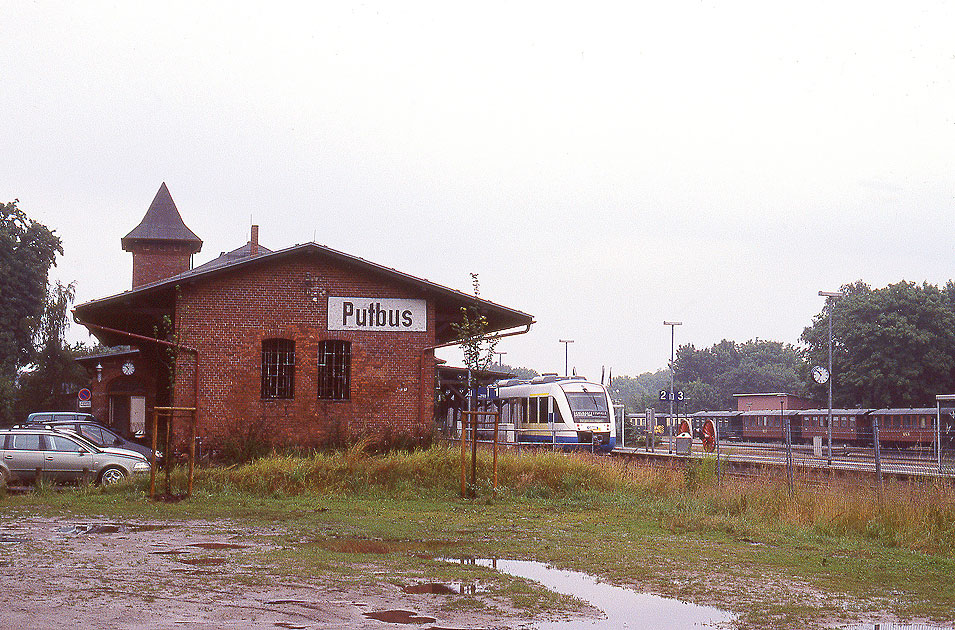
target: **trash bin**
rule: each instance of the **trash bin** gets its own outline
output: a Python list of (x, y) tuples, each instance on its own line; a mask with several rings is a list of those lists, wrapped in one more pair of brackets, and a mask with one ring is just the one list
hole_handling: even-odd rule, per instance
[(676, 455), (690, 455), (692, 448), (692, 436), (688, 433), (681, 433), (676, 436)]

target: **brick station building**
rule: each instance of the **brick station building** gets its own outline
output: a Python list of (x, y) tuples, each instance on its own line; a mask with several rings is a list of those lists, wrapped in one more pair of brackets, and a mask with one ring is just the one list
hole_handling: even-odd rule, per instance
[(196, 267), (192, 260), (203, 243), (185, 224), (164, 183), (138, 226), (122, 239), (123, 249), (133, 254), (133, 279), (130, 291), (78, 305), (73, 314), (102, 344), (119, 349), (82, 360), (91, 375), (92, 413), (123, 433), (141, 431), (153, 407), (197, 407), (198, 436), (213, 446), (231, 436), (266, 434), (273, 445), (316, 447), (332, 432), (392, 431), (414, 433), (431, 428), (434, 416), (436, 360), (434, 348), (457, 343), (452, 324), (461, 321), (461, 307), (477, 306), (488, 319), (488, 331), (514, 335), (529, 330), (533, 316), (311, 242), (272, 252), (258, 243), (258, 227), (253, 225), (249, 243)]

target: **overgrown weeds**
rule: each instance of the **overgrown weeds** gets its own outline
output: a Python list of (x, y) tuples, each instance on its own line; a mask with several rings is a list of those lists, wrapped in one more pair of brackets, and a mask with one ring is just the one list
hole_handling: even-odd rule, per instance
[[(467, 458), (467, 486), (479, 501), (514, 501), (555, 500), (599, 507), (612, 505), (657, 516), (666, 528), (733, 532), (741, 536), (772, 536), (784, 530), (810, 536), (846, 537), (875, 540), (886, 546), (955, 556), (955, 489), (948, 482), (896, 482), (887, 484), (882, 499), (861, 479), (799, 479), (795, 495), (790, 495), (787, 480), (769, 470), (753, 477), (717, 479), (714, 460), (696, 460), (676, 468), (605, 457), (537, 451), (517, 453), (509, 451), (499, 454), (497, 490), (492, 487), (493, 466), (490, 453), (478, 453), (475, 488), (471, 488), (470, 458)], [(267, 496), (294, 496), (303, 495), (422, 497), (459, 499), (461, 483), (460, 450), (443, 446), (381, 454), (367, 441), (358, 441), (345, 450), (304, 455), (274, 455), (236, 466), (198, 469), (196, 480), (199, 493), (248, 493)]]

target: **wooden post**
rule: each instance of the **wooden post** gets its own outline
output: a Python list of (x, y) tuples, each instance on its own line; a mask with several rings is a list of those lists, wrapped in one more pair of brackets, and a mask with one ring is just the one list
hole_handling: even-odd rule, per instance
[(476, 475), (477, 441), (477, 417), (476, 412), (469, 412), (471, 414), (471, 449), (472, 453), (471, 462), (471, 486), (468, 494), (472, 498), (476, 498)]
[(187, 497), (191, 497), (193, 490), (194, 471), (196, 434), (197, 430), (196, 412), (193, 412), (190, 417), (191, 419), (191, 423), (188, 469)]
[(494, 428), (493, 451), (493, 489), (496, 494), (498, 482), (498, 456), (497, 458), (500, 418), (500, 412), (496, 412), (494, 415)]
[(167, 495), (171, 495), (171, 478), (172, 456), (171, 450), (172, 440), (172, 436), (174, 429), (174, 412), (169, 412), (167, 419), (167, 423), (165, 441), (165, 453), (166, 457), (165, 466), (165, 491)]
[(461, 473), (460, 477), (461, 483), (461, 493), (462, 497), (467, 496), (466, 483), (466, 453), (467, 433), (466, 429), (468, 416), (462, 412), (461, 417)]
[(155, 496), (155, 486), (157, 459), (156, 455), (158, 436), (158, 411), (154, 408), (151, 415), (152, 423), (152, 452), (150, 458), (151, 463), (150, 474), (150, 489), (149, 494), (150, 500), (154, 500)]

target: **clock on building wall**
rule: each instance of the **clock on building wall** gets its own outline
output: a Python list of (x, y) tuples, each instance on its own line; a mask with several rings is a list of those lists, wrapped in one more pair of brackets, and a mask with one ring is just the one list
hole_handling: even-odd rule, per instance
[(135, 366), (132, 362), (128, 361), (122, 365), (122, 371), (124, 375), (130, 376), (134, 374), (135, 370)]

